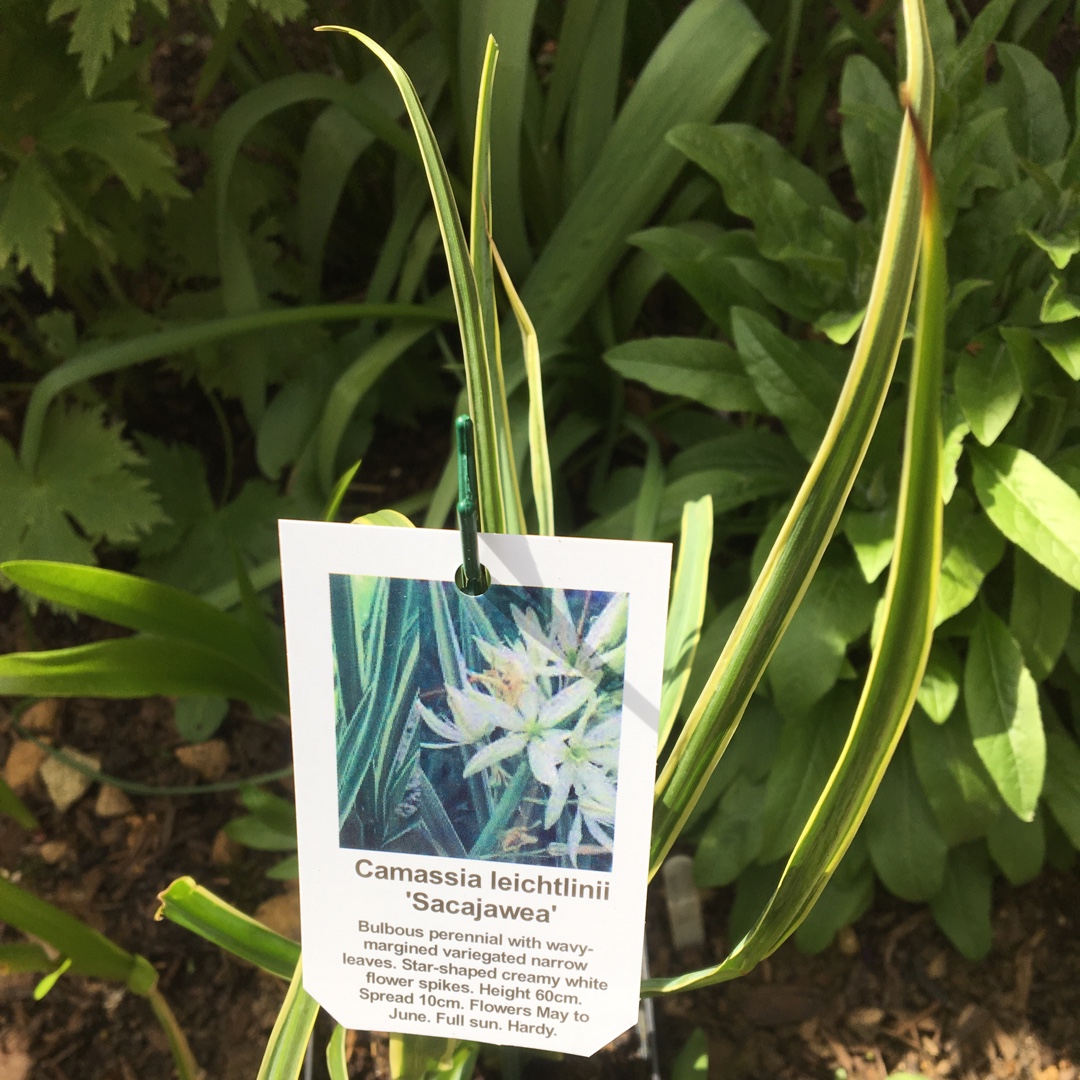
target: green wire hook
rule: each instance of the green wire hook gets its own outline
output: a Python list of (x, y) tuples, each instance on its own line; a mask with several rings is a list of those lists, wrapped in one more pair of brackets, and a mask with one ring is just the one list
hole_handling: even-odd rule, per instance
[(462, 547), (462, 563), (455, 576), (456, 583), (463, 593), (474, 596), (482, 594), (490, 583), (490, 576), (480, 562), (478, 545), (479, 517), (473, 425), (469, 415), (463, 414), (457, 418), (455, 424), (458, 483), (457, 515)]

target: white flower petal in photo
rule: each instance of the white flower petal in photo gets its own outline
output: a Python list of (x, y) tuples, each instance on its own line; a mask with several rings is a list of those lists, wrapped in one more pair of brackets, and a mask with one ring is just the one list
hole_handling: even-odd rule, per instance
[(466, 778), (521, 752), (529, 742), (525, 734), (514, 733), (501, 738), (479, 750), (471, 759), (461, 775)]

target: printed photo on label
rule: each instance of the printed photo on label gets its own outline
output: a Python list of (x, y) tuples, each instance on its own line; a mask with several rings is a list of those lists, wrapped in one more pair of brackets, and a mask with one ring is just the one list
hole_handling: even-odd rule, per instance
[(373, 852), (392, 852), (610, 872), (612, 866), (625, 664), (628, 594), (494, 584), (481, 597), (464, 596), (453, 582), (330, 574), (329, 584), (332, 627), (340, 847)]

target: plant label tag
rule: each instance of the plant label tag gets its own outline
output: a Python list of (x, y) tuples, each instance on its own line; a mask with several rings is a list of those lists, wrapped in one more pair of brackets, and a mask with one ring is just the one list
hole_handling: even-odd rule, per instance
[(463, 594), (453, 580), (461, 561), (460, 535), (452, 531), (281, 521), (280, 535), (293, 738), (305, 988), (342, 1026), (592, 1054), (637, 1021), (656, 747), (671, 550), (669, 544), (480, 534), (480, 556), (492, 582), (480, 597)]

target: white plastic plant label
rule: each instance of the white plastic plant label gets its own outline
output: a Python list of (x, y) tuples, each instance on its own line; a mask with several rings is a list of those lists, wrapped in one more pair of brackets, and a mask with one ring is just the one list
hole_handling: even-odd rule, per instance
[(492, 584), (481, 596), (464, 595), (453, 582), (462, 555), (458, 532), (282, 521), (280, 533), (294, 752), (305, 989), (343, 1026), (592, 1054), (636, 1022), (670, 555), (669, 544), (481, 534), (479, 552)]

